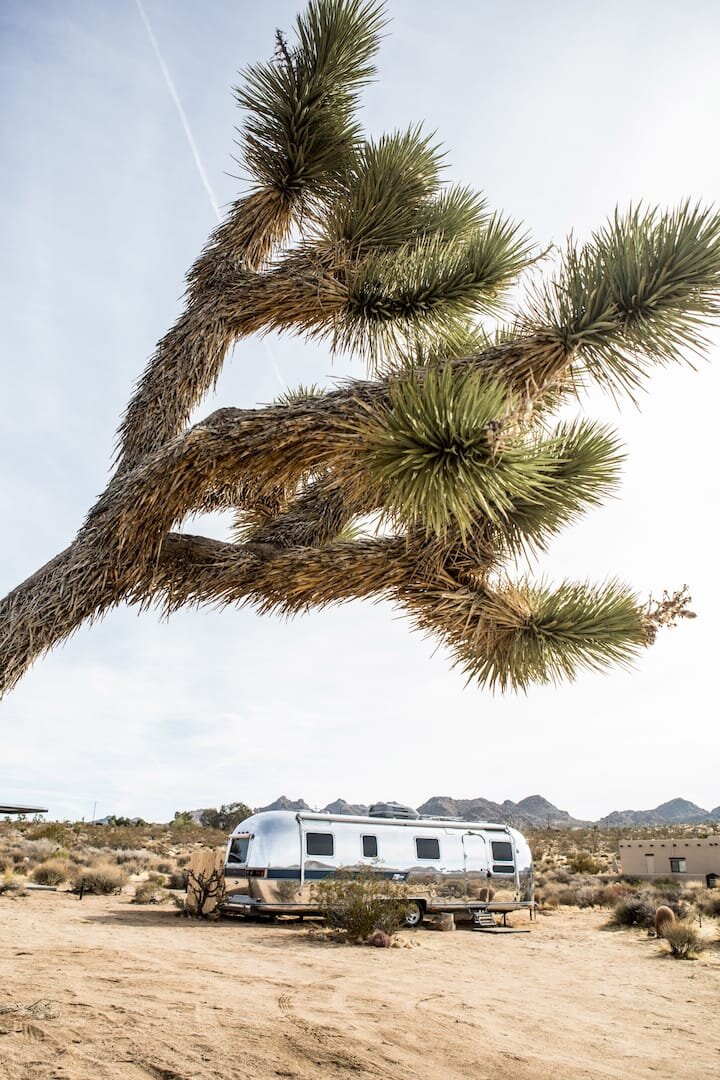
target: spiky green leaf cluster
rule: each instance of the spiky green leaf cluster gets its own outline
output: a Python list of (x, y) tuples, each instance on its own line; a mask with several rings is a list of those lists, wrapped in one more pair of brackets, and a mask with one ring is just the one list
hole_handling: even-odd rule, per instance
[(354, 116), (360, 90), (374, 75), (373, 59), (385, 21), (383, 5), (371, 0), (312, 0), (296, 22), (296, 43), (289, 46), (278, 36), (277, 56), (271, 62), (253, 65), (243, 73), (243, 84), (236, 91), (238, 102), (247, 112), (241, 135), (242, 158), (256, 184), (269, 187), (295, 201), (328, 196), (345, 175), (348, 162), (362, 135)]
[(523, 496), (514, 499), (500, 530), (496, 530), (496, 541), (499, 548), (505, 547), (514, 554), (545, 548), (549, 540), (590, 508), (601, 504), (615, 489), (619, 481), (621, 466), (625, 456), (617, 435), (611, 428), (586, 420), (559, 425), (549, 437), (528, 440), (528, 457), (543, 468), (543, 484), (537, 485), (530, 498)]
[(606, 428), (586, 422), (562, 425), (548, 436), (529, 435), (517, 414), (517, 403), (499, 381), (485, 378), (475, 369), (448, 364), (392, 383), (386, 408), (368, 422), (363, 463), (375, 482), (387, 513), (407, 527), (421, 527), (437, 536), (458, 532), (464, 541), (474, 531), (492, 531), (499, 551), (516, 552), (526, 546), (542, 547), (547, 539), (588, 507), (599, 503), (614, 487), (622, 458), (616, 436)]
[(428, 343), (465, 328), (471, 317), (498, 314), (506, 300), (506, 291), (529, 261), (531, 248), (526, 237), (515, 224), (498, 215), (492, 215), (484, 226), (467, 237), (445, 241), (439, 237), (425, 237), (396, 251), (368, 255), (349, 270), (347, 277), (348, 297), (344, 312), (334, 328), (336, 346), (359, 352), (373, 365), (395, 360), (411, 344)]
[(599, 671), (612, 664), (630, 665), (647, 642), (647, 632), (641, 607), (636, 597), (619, 582), (611, 582), (603, 586), (566, 582), (553, 589), (544, 585), (534, 586), (523, 581), (487, 595), (478, 604), (473, 625), (465, 634), (452, 638), (459, 665), (471, 676), (490, 688), (504, 691), (510, 688), (525, 690), (532, 684), (547, 684), (575, 678), (584, 670)]
[(632, 391), (639, 386), (650, 364), (681, 360), (688, 351), (699, 351), (707, 344), (701, 330), (720, 314), (720, 213), (686, 203), (670, 213), (636, 208), (621, 216), (619, 212), (581, 248), (570, 242), (559, 273), (536, 293), (528, 328), (547, 333), (562, 343), (568, 351), (579, 351), (579, 366), (595, 380), (616, 389)]

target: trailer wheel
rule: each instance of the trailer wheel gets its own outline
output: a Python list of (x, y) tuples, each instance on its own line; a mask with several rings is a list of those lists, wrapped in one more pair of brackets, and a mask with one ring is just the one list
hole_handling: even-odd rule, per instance
[(403, 925), (408, 928), (415, 928), (420, 926), (423, 922), (424, 912), (420, 903), (412, 900), (408, 905), (406, 914), (403, 920)]

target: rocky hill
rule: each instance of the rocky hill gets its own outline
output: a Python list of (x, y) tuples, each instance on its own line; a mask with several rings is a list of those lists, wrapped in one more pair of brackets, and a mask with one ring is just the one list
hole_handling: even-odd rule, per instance
[[(649, 810), (632, 810), (614, 811), (596, 822), (575, 818), (568, 811), (560, 809), (537, 793), (516, 802), (507, 799), (500, 803), (480, 797), (469, 799), (459, 799), (449, 796), (434, 796), (416, 808), (421, 815), (454, 818), (473, 821), (497, 821), (521, 827), (575, 827), (596, 824), (602, 827), (626, 827), (720, 822), (720, 805), (709, 811), (683, 798), (676, 798)], [(368, 811), (368, 804), (350, 804), (341, 797), (322, 808), (323, 812), (352, 815), (365, 815)], [(312, 810), (303, 799), (293, 800), (283, 795), (270, 804), (257, 810)]]
[(676, 824), (698, 824), (720, 819), (720, 807), (708, 811), (685, 799), (676, 798), (649, 810), (633, 810), (615, 811), (600, 820), (597, 824), (607, 827), (646, 826)]

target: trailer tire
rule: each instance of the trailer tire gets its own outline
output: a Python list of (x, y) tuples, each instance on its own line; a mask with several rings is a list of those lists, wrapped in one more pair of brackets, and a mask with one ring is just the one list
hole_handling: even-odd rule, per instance
[(407, 911), (402, 924), (407, 928), (416, 928), (422, 925), (424, 914), (423, 906), (418, 901), (411, 901), (408, 905)]

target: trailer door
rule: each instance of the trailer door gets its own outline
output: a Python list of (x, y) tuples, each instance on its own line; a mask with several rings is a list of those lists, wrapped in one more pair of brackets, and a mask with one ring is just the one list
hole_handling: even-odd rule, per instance
[(465, 884), (466, 893), (469, 898), (482, 898), (482, 890), (487, 888), (490, 874), (490, 855), (486, 838), (483, 834), (467, 832), (462, 835), (464, 862)]

